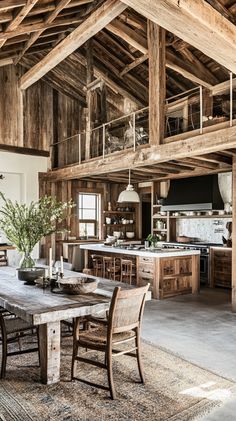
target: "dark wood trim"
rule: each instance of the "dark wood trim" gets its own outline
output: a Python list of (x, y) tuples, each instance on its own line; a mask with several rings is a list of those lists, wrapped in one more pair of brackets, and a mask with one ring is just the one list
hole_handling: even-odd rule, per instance
[(50, 156), (50, 152), (45, 150), (41, 150), (30, 148), (21, 147), (15, 146), (10, 145), (0, 144), (0, 151), (4, 151), (9, 152), (22, 154), (29, 155), (39, 156), (44, 157), (48, 157)]

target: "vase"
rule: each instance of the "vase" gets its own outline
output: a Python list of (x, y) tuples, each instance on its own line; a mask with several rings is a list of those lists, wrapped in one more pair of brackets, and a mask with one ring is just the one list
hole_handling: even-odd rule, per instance
[(20, 263), (20, 268), (22, 269), (29, 268), (33, 268), (35, 266), (35, 262), (32, 257), (31, 258), (30, 252), (22, 252), (22, 257)]

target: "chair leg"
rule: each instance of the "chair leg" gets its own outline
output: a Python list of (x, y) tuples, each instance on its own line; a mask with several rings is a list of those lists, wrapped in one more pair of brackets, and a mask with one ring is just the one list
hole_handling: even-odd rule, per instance
[(78, 345), (77, 341), (79, 333), (79, 326), (80, 322), (78, 318), (74, 319), (73, 320), (73, 349), (72, 358), (71, 375), (71, 379), (72, 381), (75, 377), (75, 369), (76, 359), (78, 352)]
[(141, 383), (145, 383), (144, 375), (143, 371), (143, 367), (141, 357), (140, 347), (141, 349), (140, 342), (140, 330), (138, 327), (136, 330), (136, 336), (135, 340), (137, 349), (136, 352), (138, 366), (139, 374), (141, 379)]
[(111, 398), (112, 399), (116, 399), (116, 395), (114, 383), (113, 379), (112, 362), (112, 351), (110, 347), (108, 347), (108, 349), (106, 357), (107, 363), (107, 367), (108, 381)]
[(6, 376), (6, 372), (7, 356), (7, 337), (2, 330), (2, 355), (1, 370), (1, 374), (0, 376), (3, 380)]

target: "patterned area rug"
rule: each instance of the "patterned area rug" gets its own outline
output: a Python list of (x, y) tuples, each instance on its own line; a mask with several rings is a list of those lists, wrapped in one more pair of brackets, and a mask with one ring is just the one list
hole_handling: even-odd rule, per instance
[[(146, 379), (146, 385), (138, 384), (138, 373), (135, 359), (126, 356), (117, 358), (114, 364), (114, 377), (118, 398), (115, 402), (110, 399), (107, 391), (92, 387), (77, 381), (70, 382), (70, 371), (72, 342), (71, 338), (63, 338), (61, 380), (59, 384), (47, 386), (40, 384), (36, 354), (20, 356), (9, 358), (7, 373), (7, 379), (0, 381), (0, 421), (34, 421), (38, 420), (69, 421), (115, 421), (120, 420), (145, 421), (187, 421), (198, 420), (226, 399), (234, 396), (234, 383), (200, 368), (164, 350), (147, 343), (143, 343), (142, 348)], [(95, 367), (80, 365), (79, 375), (90, 381), (100, 382), (106, 385), (106, 376), (102, 370)]]

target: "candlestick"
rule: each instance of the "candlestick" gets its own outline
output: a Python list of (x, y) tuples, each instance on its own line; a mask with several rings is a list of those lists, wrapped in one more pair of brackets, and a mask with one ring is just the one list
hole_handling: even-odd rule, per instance
[(52, 248), (50, 248), (49, 251), (49, 277), (51, 280), (52, 276)]
[(60, 272), (63, 276), (64, 272), (63, 261), (63, 256), (61, 256), (60, 259), (61, 266), (60, 268)]

